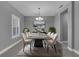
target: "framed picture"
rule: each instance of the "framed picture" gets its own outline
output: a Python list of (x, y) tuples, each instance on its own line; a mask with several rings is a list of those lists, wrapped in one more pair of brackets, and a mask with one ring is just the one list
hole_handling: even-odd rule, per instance
[(45, 21), (44, 20), (40, 21), (35, 20), (33, 24), (33, 27), (41, 28), (45, 28)]

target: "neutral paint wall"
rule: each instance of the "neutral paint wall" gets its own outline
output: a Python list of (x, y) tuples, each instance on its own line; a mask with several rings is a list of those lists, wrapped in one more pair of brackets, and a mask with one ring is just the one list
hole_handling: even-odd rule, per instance
[(61, 19), (60, 24), (61, 32), (60, 30), (61, 33), (61, 37), (60, 35), (61, 39), (59, 40), (63, 41), (67, 41), (68, 37), (67, 39), (68, 33), (68, 23), (67, 25), (68, 17), (68, 10), (64, 11), (64, 12), (60, 14), (60, 19)]
[(60, 14), (58, 13), (59, 14), (55, 15), (54, 21), (54, 25), (58, 34), (58, 40), (60, 40)]
[(74, 40), (74, 47), (78, 52), (79, 50), (79, 2), (78, 1), (74, 3), (74, 25), (75, 23), (74, 28), (74, 35), (75, 33), (74, 37), (75, 35)]
[[(35, 19), (35, 17), (29, 16), (25, 16), (24, 18), (24, 22), (25, 26), (31, 30), (32, 32), (33, 28), (32, 25), (33, 27), (33, 22)], [(47, 32), (49, 27), (54, 25), (53, 21), (54, 23), (54, 17), (52, 16), (45, 16), (44, 19), (46, 22), (46, 30)]]
[(61, 18), (60, 20), (60, 15), (64, 10), (68, 9), (68, 22), (67, 20), (68, 24), (68, 46), (72, 48), (72, 2), (68, 2), (70, 3), (68, 4), (60, 9), (60, 10), (56, 15), (54, 21), (54, 26), (56, 27), (59, 37), (58, 39), (60, 40), (61, 39), (60, 36), (61, 35), (60, 30), (61, 30), (60, 26), (60, 22)]
[[(12, 26), (11, 21), (11, 15), (14, 14), (19, 17), (20, 17), (21, 21), (20, 19), (21, 24), (20, 22), (21, 26), (20, 24), (21, 28), (21, 32), (22, 32), (24, 24), (24, 19), (22, 14), (20, 13), (7, 2), (0, 2), (0, 51), (1, 51), (9, 46), (19, 40), (20, 39), (12, 39), (12, 35), (11, 24)], [(16, 52), (16, 51), (15, 50), (15, 52)]]

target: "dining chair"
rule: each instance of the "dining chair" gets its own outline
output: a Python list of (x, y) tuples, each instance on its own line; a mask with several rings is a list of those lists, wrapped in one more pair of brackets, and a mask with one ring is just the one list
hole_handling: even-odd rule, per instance
[(56, 32), (55, 34), (53, 34), (50, 36), (51, 38), (47, 40), (47, 51), (49, 51), (49, 47), (50, 47), (54, 48), (55, 52), (57, 52), (56, 49), (56, 43), (58, 35)]
[(53, 38), (54, 37), (54, 33), (53, 32), (50, 34), (50, 38)]
[[(47, 39), (51, 39), (51, 36), (55, 33), (48, 32), (47, 37)], [(43, 47), (46, 48), (47, 46), (47, 40), (43, 40)]]
[(51, 34), (51, 32), (48, 32), (47, 36), (50, 36)]
[(27, 37), (25, 33), (21, 33), (22, 37), (23, 45), (23, 51), (24, 53), (25, 46), (30, 43), (30, 51), (31, 49), (31, 39), (27, 39)]
[(26, 37), (30, 37), (28, 36), (32, 33), (28, 32), (25, 32)]

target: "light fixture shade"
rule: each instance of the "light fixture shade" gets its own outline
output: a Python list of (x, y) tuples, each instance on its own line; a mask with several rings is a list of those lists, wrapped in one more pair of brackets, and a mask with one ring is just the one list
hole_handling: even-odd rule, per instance
[(44, 19), (41, 17), (37, 17), (36, 20), (40, 20), (39, 21)]
[(41, 19), (42, 20), (43, 20), (42, 16)]
[(37, 17), (36, 20), (39, 20)]

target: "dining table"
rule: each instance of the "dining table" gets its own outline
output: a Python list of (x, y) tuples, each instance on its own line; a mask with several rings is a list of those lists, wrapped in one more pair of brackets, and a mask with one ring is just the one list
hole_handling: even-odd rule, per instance
[(27, 38), (27, 39), (31, 39), (30, 46), (30, 52), (31, 50), (31, 45), (34, 40), (34, 47), (43, 47), (43, 40), (47, 40), (47, 36), (48, 38), (47, 34), (41, 33), (30, 33), (28, 37)]

